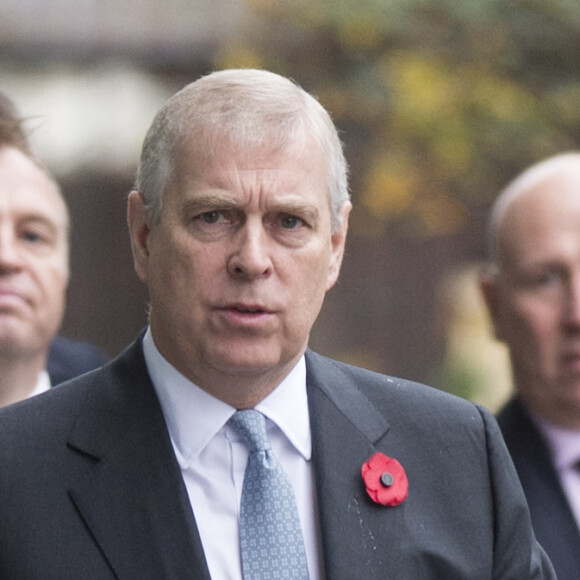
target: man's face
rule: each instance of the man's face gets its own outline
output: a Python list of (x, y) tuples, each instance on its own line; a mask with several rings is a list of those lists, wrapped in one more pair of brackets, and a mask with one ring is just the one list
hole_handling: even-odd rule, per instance
[(68, 219), (65, 206), (54, 184), (37, 166), (18, 150), (4, 146), (0, 151), (0, 356), (15, 357), (38, 354), (47, 349), (49, 343), (58, 330), (63, 314), (68, 276)]
[(500, 227), (500, 273), (496, 281), (487, 289), (487, 300), (493, 315), (496, 333), (509, 347), (515, 381), (522, 398), (537, 412), (552, 422), (565, 426), (580, 427), (580, 188), (577, 173), (572, 177), (551, 178), (513, 201), (508, 207)]
[(282, 151), (240, 151), (223, 143), (205, 164), (199, 163), (201, 155), (192, 144), (184, 145), (175, 160), (174, 171), (164, 197), (161, 222), (151, 227), (147, 225), (140, 196), (133, 192), (129, 205), (129, 219), (138, 275), (149, 285), (151, 328), (157, 347), (178, 370), (202, 387), (223, 398), (230, 396), (219, 391), (229, 383), (265, 384), (270, 390), (280, 381), (305, 351), (311, 328), (319, 312), (326, 292), (337, 280), (343, 252), (350, 204), (344, 207), (344, 225), (336, 234), (331, 233), (329, 200), (323, 156), (314, 142), (304, 141)]

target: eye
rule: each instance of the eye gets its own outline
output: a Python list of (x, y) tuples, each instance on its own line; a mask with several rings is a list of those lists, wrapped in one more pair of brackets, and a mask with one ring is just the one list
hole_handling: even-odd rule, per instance
[(283, 228), (288, 229), (295, 229), (301, 226), (305, 225), (304, 220), (293, 215), (283, 215), (280, 219), (280, 224)]
[(567, 274), (565, 272), (554, 270), (549, 270), (538, 273), (534, 281), (535, 285), (540, 288), (550, 287), (559, 284), (565, 283), (568, 278)]
[(32, 230), (24, 230), (21, 234), (21, 239), (28, 243), (34, 244), (47, 243), (48, 241), (48, 236), (38, 231)]
[(198, 216), (201, 221), (208, 224), (214, 224), (219, 222), (223, 218), (223, 214), (218, 211), (208, 211), (210, 212), (205, 212)]
[(560, 276), (553, 272), (547, 272), (542, 274), (537, 277), (536, 281), (539, 286), (544, 286), (552, 284), (560, 280)]
[(40, 235), (34, 232), (26, 232), (22, 235), (23, 239), (29, 242), (37, 242), (42, 240), (40, 239), (42, 239)]
[(522, 287), (534, 292), (553, 292), (563, 287), (569, 281), (569, 276), (565, 270), (555, 269), (550, 268), (548, 269), (529, 272), (522, 277), (521, 282)]

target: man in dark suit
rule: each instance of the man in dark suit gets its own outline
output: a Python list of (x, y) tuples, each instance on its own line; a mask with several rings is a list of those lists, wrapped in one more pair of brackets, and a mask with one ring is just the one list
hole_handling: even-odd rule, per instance
[(554, 156), (529, 168), (508, 185), (495, 203), (490, 222), (490, 264), (482, 276), (481, 285), (494, 324), (495, 334), (509, 349), (516, 395), (499, 413), (498, 421), (522, 483), (529, 505), (536, 536), (550, 557), (560, 580), (572, 580), (580, 577), (580, 262), (580, 153), (572, 152)]
[(109, 358), (101, 349), (91, 344), (70, 339), (63, 336), (57, 336), (53, 340), (50, 346), (46, 368), (48, 374), (50, 379), (51, 385), (55, 386), (101, 366), (108, 362)]
[(68, 284), (68, 246), (69, 224), (68, 210), (57, 184), (47, 171), (32, 155), (21, 121), (11, 101), (0, 93), (0, 407), (45, 391), (53, 385), (95, 368), (107, 360), (104, 353), (91, 346), (55, 336), (61, 324), (65, 306), (66, 289)]
[[(342, 261), (350, 209), (346, 164), (337, 132), (321, 104), (289, 80), (266, 71), (230, 70), (209, 74), (181, 90), (159, 111), (145, 139), (136, 185), (128, 200), (128, 223), (137, 274), (150, 288), (149, 327), (113, 362), (46, 394), (0, 411), (0, 577), (34, 579), (242, 579), (277, 578), (350, 580), (355, 579), (555, 579), (551, 564), (534, 537), (522, 489), (493, 417), (480, 407), (428, 387), (373, 373), (323, 357), (307, 349), (308, 337), (327, 292), (336, 282)], [(250, 485), (267, 486), (270, 471), (290, 485), (284, 510), (270, 510), (273, 528), (253, 524), (276, 495), (274, 487), (247, 498)], [(257, 448), (235, 420), (248, 415), (266, 427)], [(253, 543), (246, 534), (265, 547), (258, 564), (267, 570), (257, 577), (248, 572)], [(291, 532), (282, 520), (292, 512), (299, 516)], [(260, 467), (263, 478), (247, 480)]]

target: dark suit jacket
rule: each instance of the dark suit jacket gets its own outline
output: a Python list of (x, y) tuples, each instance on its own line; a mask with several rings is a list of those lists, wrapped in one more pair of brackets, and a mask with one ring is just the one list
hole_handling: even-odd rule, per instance
[[(493, 416), (475, 405), (429, 388), (348, 366), (307, 352), (307, 385), (312, 427), (313, 453), (325, 571), (328, 580), (391, 579), (402, 580), (554, 579), (550, 563), (534, 539), (523, 493)], [(195, 521), (158, 400), (146, 370), (139, 341), (110, 364), (47, 393), (0, 410), (0, 577), (12, 580), (209, 580), (208, 572)], [(365, 492), (360, 466), (377, 450), (401, 461), (411, 486), (407, 500), (396, 508), (373, 504)]]
[(519, 399), (513, 398), (498, 416), (498, 421), (520, 478), (529, 504), (533, 524), (537, 538), (549, 555), (560, 580), (578, 580), (580, 576), (580, 533), (560, 482), (550, 451), (546, 442)]
[(51, 384), (54, 386), (97, 368), (108, 362), (109, 358), (105, 353), (96, 347), (87, 343), (75, 341), (58, 335), (53, 341), (48, 355), (47, 366), (47, 370), (51, 380)]

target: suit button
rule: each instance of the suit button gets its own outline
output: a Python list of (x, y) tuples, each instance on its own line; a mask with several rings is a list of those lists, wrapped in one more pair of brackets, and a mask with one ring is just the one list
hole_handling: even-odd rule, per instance
[(381, 484), (385, 487), (389, 487), (393, 484), (394, 480), (393, 476), (389, 473), (388, 472), (384, 472), (380, 477)]

